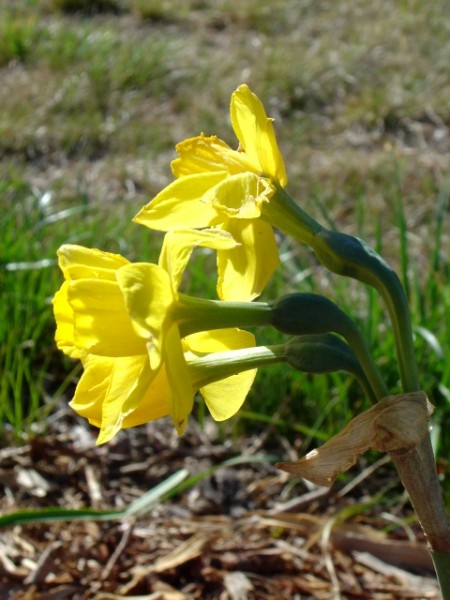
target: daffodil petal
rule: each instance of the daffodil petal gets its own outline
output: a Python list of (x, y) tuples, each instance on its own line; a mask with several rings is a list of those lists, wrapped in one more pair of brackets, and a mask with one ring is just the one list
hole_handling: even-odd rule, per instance
[(180, 436), (185, 431), (189, 414), (192, 412), (194, 393), (188, 368), (184, 355), (178, 327), (175, 325), (168, 330), (165, 341), (165, 354), (166, 356), (165, 365), (172, 395), (171, 415), (174, 424)]
[(68, 299), (74, 315), (74, 341), (76, 346), (85, 350), (89, 353), (112, 357), (139, 355), (146, 354), (145, 341), (136, 335), (126, 308), (122, 294), (116, 282), (105, 280), (83, 279), (70, 282), (68, 289)]
[(60, 267), (66, 279), (73, 280), (84, 278), (92, 279), (96, 278), (114, 281), (115, 277), (115, 271), (119, 268), (129, 263), (129, 261), (120, 255), (106, 252), (96, 249), (92, 249), (77, 245), (67, 244), (60, 247), (57, 253)]
[(183, 339), (186, 349), (195, 354), (200, 355), (209, 354), (215, 352), (221, 352), (243, 348), (255, 347), (255, 338), (253, 334), (247, 331), (236, 328), (225, 329), (204, 331), (188, 335)]
[(258, 170), (263, 175), (273, 178), (281, 187), (285, 187), (287, 183), (287, 177), (284, 162), (278, 146), (272, 121), (266, 114), (263, 104), (256, 95), (252, 93), (247, 85), (243, 84), (232, 94), (230, 111), (232, 126), (244, 152), (248, 155), (250, 161), (259, 166)]
[(235, 219), (231, 220), (225, 226), (236, 241), (242, 245), (229, 250), (218, 250), (217, 255), (217, 260), (219, 277), (217, 287), (219, 298), (229, 301), (250, 301), (260, 295), (279, 264), (278, 250), (271, 226), (260, 219), (247, 221)]
[[(150, 370), (147, 356), (141, 357), (133, 357), (134, 363), (129, 362), (118, 372), (116, 364), (113, 370), (108, 393), (103, 402), (101, 427), (97, 443), (102, 444), (113, 438), (125, 425), (127, 419), (136, 424), (139, 422), (133, 416), (156, 374)], [(152, 397), (151, 402), (147, 402), (146, 421), (152, 420), (168, 414), (169, 405), (155, 401), (160, 400)], [(118, 394), (113, 393), (117, 390)]]
[(226, 171), (231, 174), (234, 174), (249, 170), (253, 171), (255, 167), (250, 162), (245, 154), (232, 149), (226, 143), (216, 136), (208, 136), (202, 135), (187, 139), (177, 145), (176, 148), (179, 158), (175, 159), (171, 164), (173, 174), (177, 178), (195, 173), (199, 173), (219, 171)]
[(147, 341), (147, 350), (149, 354), (151, 367), (155, 370), (159, 369), (162, 359), (162, 349), (164, 345), (164, 336), (169, 324), (169, 310), (175, 300), (172, 284), (168, 273), (159, 266), (149, 263), (133, 263), (122, 268), (117, 271), (116, 277), (126, 305), (126, 309), (131, 319), (134, 330), (136, 334)]
[(251, 370), (242, 372), (213, 383), (207, 385), (201, 388), (200, 391), (204, 399), (213, 418), (217, 421), (222, 421), (228, 419), (238, 412), (244, 402), (247, 395), (252, 385), (258, 369)]
[(201, 202), (202, 196), (212, 187), (216, 185), (228, 176), (227, 172), (221, 171), (219, 172), (211, 172), (189, 175), (176, 180), (165, 188), (135, 216), (134, 221), (150, 228), (163, 231), (169, 231), (179, 229), (209, 227), (217, 222), (217, 214), (214, 208)]
[(64, 282), (60, 289), (55, 295), (52, 301), (54, 314), (57, 325), (55, 335), (55, 340), (58, 348), (67, 355), (73, 358), (80, 358), (84, 356), (85, 352), (82, 348), (78, 348), (75, 344), (74, 337), (74, 319), (73, 310), (69, 302), (68, 294), (69, 286), (69, 282)]
[[(70, 405), (79, 415), (88, 419), (91, 424), (101, 428), (103, 417), (103, 408), (105, 401), (118, 406), (117, 415), (122, 415), (122, 406), (129, 394), (143, 368), (146, 356), (128, 357), (119, 357), (115, 358), (89, 355), (83, 363), (84, 371)], [(115, 416), (114, 421), (119, 419)]]
[(135, 410), (124, 419), (123, 426), (125, 428), (136, 426), (165, 416), (169, 416), (172, 404), (172, 393), (169, 384), (165, 368), (163, 366), (153, 378), (151, 382), (139, 402)]
[(208, 191), (203, 197), (204, 202), (211, 205), (220, 213), (224, 214), (228, 217), (242, 219), (255, 219), (260, 217), (261, 213), (261, 203), (269, 201), (275, 190), (268, 180), (250, 172), (246, 172), (231, 176), (219, 183)]
[(159, 266), (164, 269), (168, 273), (174, 288), (178, 289), (184, 271), (191, 255), (195, 247), (207, 247), (213, 249), (229, 249), (237, 246), (238, 244), (228, 232), (218, 229), (204, 229), (200, 231), (192, 229), (169, 232), (165, 235), (159, 259)]
[[(242, 405), (254, 380), (257, 370), (251, 369), (201, 387), (200, 391), (213, 418), (218, 421), (227, 419), (234, 415)], [(202, 355), (231, 350), (254, 347), (256, 343), (254, 335), (249, 332), (235, 328), (206, 331), (188, 335), (184, 340), (185, 348), (192, 354)]]
[(101, 428), (97, 443), (105, 443), (117, 434), (120, 429), (137, 425), (165, 416), (169, 414), (169, 405), (170, 393), (165, 372), (158, 373), (153, 379), (149, 371), (147, 356), (110, 358), (90, 355), (84, 362), (84, 372), (77, 387), (74, 397), (70, 404), (77, 413), (88, 419), (91, 424)]

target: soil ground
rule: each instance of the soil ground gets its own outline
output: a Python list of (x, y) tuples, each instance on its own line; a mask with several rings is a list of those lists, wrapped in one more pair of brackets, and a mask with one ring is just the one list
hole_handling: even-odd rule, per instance
[[(54, 420), (50, 430), (19, 446), (4, 447), (0, 452), (1, 509), (4, 514), (21, 508), (47, 507), (117, 509), (125, 507), (172, 474), (186, 467), (190, 475), (199, 475), (197, 483), (145, 513), (107, 522), (92, 519), (12, 525), (0, 531), (0, 598), (7, 600), (114, 600), (124, 598), (152, 600), (213, 599), (221, 600), (270, 599), (365, 599), (382, 600), (419, 599), (438, 600), (439, 593), (424, 539), (417, 525), (407, 525), (411, 513), (407, 502), (398, 501), (395, 510), (383, 510), (383, 503), (372, 499), (396, 477), (384, 457), (370, 466), (359, 465), (359, 476), (345, 484), (338, 482), (331, 489), (310, 487), (277, 469), (269, 455), (260, 460), (261, 437), (234, 442), (219, 440), (213, 425), (207, 422), (207, 432), (192, 422), (185, 437), (178, 439), (169, 423), (161, 422), (121, 433), (112, 445), (96, 447), (94, 434), (64, 409)], [(248, 463), (209, 470), (240, 454)]]

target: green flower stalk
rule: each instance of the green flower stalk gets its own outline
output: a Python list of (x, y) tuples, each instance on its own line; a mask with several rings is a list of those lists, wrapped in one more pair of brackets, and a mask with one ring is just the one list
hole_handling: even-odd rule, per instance
[(354, 352), (342, 339), (335, 335), (329, 333), (321, 334), (303, 335), (292, 339), (284, 345), (284, 353), (287, 363), (298, 370), (304, 372), (318, 374), (340, 371), (346, 372), (355, 377), (368, 398), (375, 402), (377, 399), (366, 373)]
[(216, 352), (201, 356), (188, 353), (186, 359), (195, 387), (199, 389), (213, 382), (230, 376), (235, 373), (279, 363), (285, 363), (302, 372), (316, 374), (344, 371), (354, 376), (368, 396), (374, 400), (374, 395), (368, 379), (359, 361), (349, 346), (335, 334), (321, 334), (303, 335), (294, 337), (284, 344), (243, 348), (232, 351)]
[(396, 273), (376, 252), (360, 239), (346, 234), (325, 229), (302, 210), (295, 203), (283, 189), (278, 189), (271, 202), (264, 205), (262, 218), (299, 241), (310, 246), (321, 263), (328, 269), (336, 274), (356, 279), (375, 288), (384, 301), (392, 322), (398, 356), (401, 382), (405, 392), (415, 391), (419, 390), (417, 367), (414, 350), (413, 337), (409, 305), (400, 281)]

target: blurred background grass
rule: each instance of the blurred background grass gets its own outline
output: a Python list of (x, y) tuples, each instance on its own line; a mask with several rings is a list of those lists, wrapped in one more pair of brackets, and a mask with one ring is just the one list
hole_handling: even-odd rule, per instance
[[(288, 168), (290, 194), (320, 222), (365, 238), (397, 269), (404, 282), (413, 310), (422, 386), (436, 406), (434, 435), (443, 470), (450, 450), (450, 438), (439, 433), (448, 428), (450, 411), (450, 363), (446, 358), (450, 340), (449, 228), (450, 88), (450, 6), (446, 0), (321, 1), (317, 0), (179, 0), (3, 0), (0, 7), (0, 404), (3, 439), (27, 434), (69, 398), (80, 370), (55, 350), (51, 297), (62, 281), (55, 264), (56, 249), (64, 242), (79, 243), (121, 253), (132, 259), (155, 260), (162, 237), (130, 222), (132, 216), (172, 179), (169, 166), (176, 142), (201, 132), (217, 134), (235, 146), (228, 116), (229, 95), (241, 82), (247, 82), (263, 101), (269, 114), (276, 119), (276, 131)], [(274, 418), (276, 433), (290, 437), (304, 453), (310, 443), (330, 437), (366, 404), (355, 383), (342, 376), (310, 377), (275, 367), (262, 370), (240, 416), (224, 427), (227, 434), (256, 432)], [(266, 300), (294, 290), (325, 292), (361, 323), (392, 391), (399, 390), (392, 336), (382, 308), (372, 292), (323, 272), (306, 249), (279, 237), (283, 265), (265, 293)], [(204, 251), (191, 266), (184, 291), (214, 298), (214, 257)], [(273, 331), (257, 332), (262, 344), (280, 340)]]

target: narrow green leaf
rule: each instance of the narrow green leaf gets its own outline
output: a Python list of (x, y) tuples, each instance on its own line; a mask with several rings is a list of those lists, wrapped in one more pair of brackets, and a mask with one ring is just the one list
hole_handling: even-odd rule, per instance
[(124, 518), (147, 512), (157, 505), (170, 490), (178, 486), (188, 474), (188, 469), (181, 469), (134, 501), (127, 508), (120, 510), (100, 510), (88, 508), (74, 509), (69, 509), (57, 507), (50, 507), (38, 510), (22, 510), (0, 516), (0, 528), (8, 526), (41, 522), (69, 521), (90, 519), (104, 521)]

